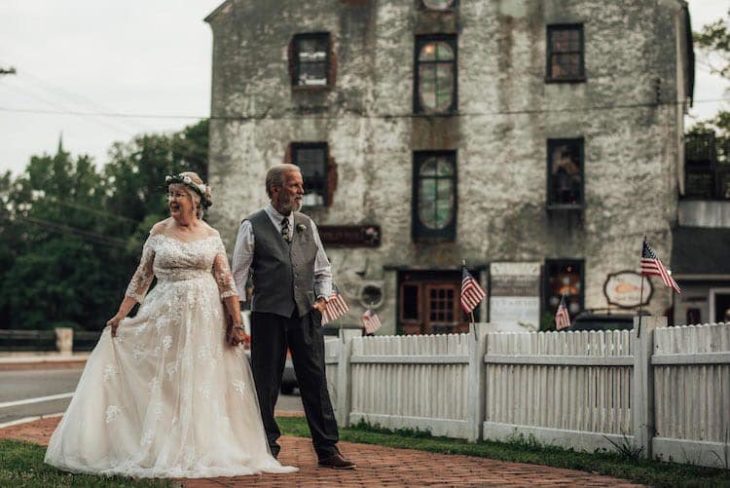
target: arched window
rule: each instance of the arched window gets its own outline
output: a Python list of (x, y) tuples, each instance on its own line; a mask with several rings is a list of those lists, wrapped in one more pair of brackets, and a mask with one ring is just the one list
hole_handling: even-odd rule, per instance
[(416, 70), (414, 112), (419, 113), (446, 113), (455, 111), (457, 106), (457, 48), (456, 37), (452, 35), (442, 35), (438, 36), (418, 36), (416, 40)]
[(456, 153), (452, 151), (443, 152), (415, 152), (414, 157), (414, 189), (413, 228), (414, 239), (454, 240), (456, 227), (457, 193), (456, 164)]

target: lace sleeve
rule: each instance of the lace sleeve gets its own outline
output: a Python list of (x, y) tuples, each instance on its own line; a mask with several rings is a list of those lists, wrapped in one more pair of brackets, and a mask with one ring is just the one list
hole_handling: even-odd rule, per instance
[(233, 277), (233, 275), (230, 269), (227, 256), (222, 241), (218, 241), (219, 248), (213, 263), (213, 273), (219, 289), (221, 300), (232, 296), (238, 296), (238, 294)]
[(145, 296), (154, 277), (153, 268), (154, 258), (155, 254), (152, 241), (154, 236), (150, 236), (147, 240), (144, 245), (140, 262), (125, 292), (125, 296), (130, 297), (140, 303), (143, 301)]

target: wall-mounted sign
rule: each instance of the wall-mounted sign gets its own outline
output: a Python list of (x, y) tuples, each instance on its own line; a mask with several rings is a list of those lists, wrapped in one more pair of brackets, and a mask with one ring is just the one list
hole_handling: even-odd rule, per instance
[(490, 266), (490, 292), (489, 296), (490, 312), (489, 319), (491, 323), (499, 324), (520, 325), (530, 330), (535, 330), (539, 329), (540, 307), (540, 263), (534, 262), (493, 262)]
[(322, 241), (325, 246), (360, 247), (376, 247), (380, 246), (381, 236), (380, 226), (374, 225), (361, 225), (329, 226), (318, 226), (319, 233)]
[[(650, 302), (651, 297), (653, 293), (653, 288), (651, 282), (648, 278), (630, 270), (609, 274), (604, 284), (604, 294), (609, 304), (618, 306), (622, 308), (633, 308), (646, 305)], [(643, 295), (642, 292), (642, 281), (643, 283)]]

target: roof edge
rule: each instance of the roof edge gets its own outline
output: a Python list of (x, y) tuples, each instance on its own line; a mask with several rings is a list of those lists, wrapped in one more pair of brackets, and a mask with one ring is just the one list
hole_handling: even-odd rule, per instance
[(216, 17), (226, 6), (230, 4), (234, 0), (226, 0), (222, 3), (203, 19), (205, 22), (210, 23), (214, 17)]

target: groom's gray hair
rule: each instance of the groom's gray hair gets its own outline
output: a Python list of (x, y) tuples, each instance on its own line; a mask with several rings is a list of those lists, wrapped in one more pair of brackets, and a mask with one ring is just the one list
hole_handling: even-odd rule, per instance
[(269, 169), (266, 175), (266, 191), (268, 196), (271, 197), (272, 195), (271, 189), (276, 186), (283, 187), (284, 183), (284, 176), (288, 173), (293, 172), (297, 172), (301, 173), (299, 166), (292, 164), (277, 164)]

